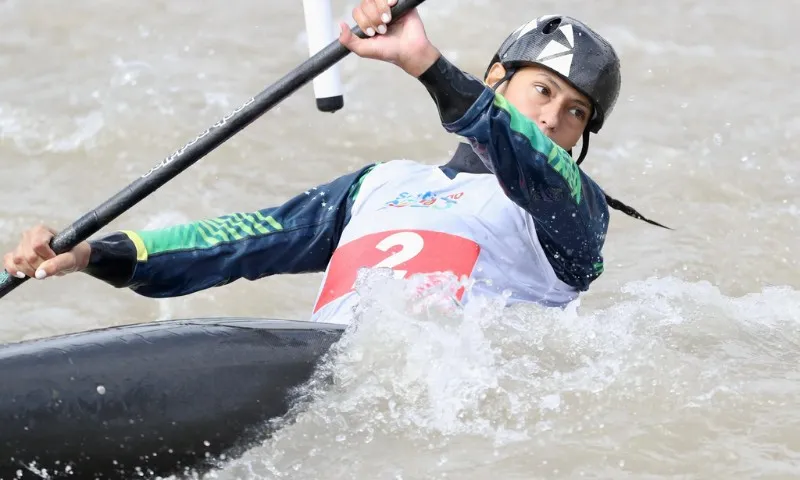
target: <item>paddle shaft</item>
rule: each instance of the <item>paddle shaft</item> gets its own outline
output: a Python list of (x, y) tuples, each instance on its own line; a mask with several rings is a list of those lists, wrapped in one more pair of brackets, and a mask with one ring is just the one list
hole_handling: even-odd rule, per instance
[[(317, 76), (348, 55), (351, 51), (335, 40), (286, 75), (213, 125), (99, 206), (81, 217), (51, 240), (50, 246), (56, 254), (67, 252), (95, 233), (226, 141)], [(26, 281), (28, 277), (22, 279), (13, 277), (3, 270), (0, 274), (0, 299)], [(393, 19), (398, 18), (426, 0), (400, 0), (391, 10)], [(364, 39), (365, 34), (356, 26), (350, 30), (356, 35)]]

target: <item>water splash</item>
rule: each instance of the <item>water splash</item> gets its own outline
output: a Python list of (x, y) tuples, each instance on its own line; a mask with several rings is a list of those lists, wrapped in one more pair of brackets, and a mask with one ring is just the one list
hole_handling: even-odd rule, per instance
[[(628, 283), (622, 290), (629, 298), (607, 309), (587, 312), (526, 307), (505, 308), (501, 300), (481, 300), (454, 308), (418, 308), (422, 305), (457, 305), (436, 293), (421, 294), (413, 281), (401, 281), (376, 273), (359, 287), (367, 296), (355, 313), (354, 323), (314, 379), (301, 392), (296, 413), (272, 439), (219, 472), (220, 478), (454, 478), (515, 477), (570, 478), (591, 473), (608, 479), (635, 473), (661, 479), (686, 472), (689, 463), (697, 474), (736, 476), (751, 471), (787, 472), (800, 460), (800, 444), (787, 426), (799, 422), (796, 409), (785, 409), (800, 393), (796, 364), (800, 359), (800, 292), (779, 286), (738, 298), (727, 297), (712, 285), (667, 278)], [(452, 278), (450, 288), (461, 285)]]

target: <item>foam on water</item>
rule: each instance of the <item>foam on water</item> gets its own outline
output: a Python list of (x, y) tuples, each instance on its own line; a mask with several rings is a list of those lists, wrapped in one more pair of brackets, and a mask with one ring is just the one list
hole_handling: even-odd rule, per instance
[[(299, 394), (304, 408), (275, 437), (212, 476), (222, 478), (797, 478), (800, 474), (798, 379), (800, 301), (796, 244), (800, 215), (797, 199), (799, 118), (796, 114), (797, 31), (782, 2), (768, 1), (756, 16), (750, 2), (653, 4), (621, 0), (612, 8), (598, 2), (506, 2), (438, 0), (421, 8), (429, 36), (460, 67), (479, 75), (501, 40), (518, 24), (545, 13), (565, 12), (584, 18), (615, 43), (623, 60), (623, 90), (612, 120), (594, 140), (585, 169), (608, 192), (676, 231), (656, 230), (614, 212), (605, 252), (607, 270), (578, 305), (564, 311), (502, 306), (502, 300), (456, 305), (446, 296), (447, 285), (420, 297), (415, 285), (369, 276), (360, 288), (365, 300), (356, 322), (316, 381)], [(76, 1), (64, 6), (0, 0), (0, 64), (10, 73), (0, 80), (0, 165), (5, 186), (0, 192), (0, 241), (9, 249), (24, 229), (44, 220), (59, 229), (108, 197), (305, 58), (302, 7), (285, 2), (203, 3), (176, 0), (167, 4)], [(442, 131), (434, 104), (419, 83), (390, 66), (348, 57), (342, 64), (346, 108), (334, 116), (317, 113), (309, 87), (291, 97), (108, 228), (155, 228), (219, 214), (278, 205), (294, 195), (368, 163), (401, 156), (431, 163), (445, 161), (456, 140)], [(231, 315), (306, 318), (320, 282), (317, 274), (237, 283), (182, 298), (153, 301), (80, 275), (29, 283), (5, 299), (0, 316), (0, 341), (13, 341), (118, 324), (180, 317)], [(349, 19), (354, 2), (334, 5), (341, 19)]]
[(21, 108), (13, 108), (0, 106), (0, 143), (13, 143), (17, 151), (25, 155), (31, 156), (47, 152), (64, 152), (79, 149), (89, 149), (93, 147), (91, 140), (97, 135), (104, 125), (102, 114), (96, 111), (90, 112), (84, 116), (76, 118), (48, 118), (42, 115), (38, 115)]
[(563, 311), (524, 307), (504, 308), (501, 301), (478, 300), (463, 307), (436, 292), (420, 296), (413, 281), (403, 282), (375, 273), (361, 288), (365, 296), (354, 323), (314, 381), (304, 387), (296, 417), (273, 437), (211, 478), (477, 478), (551, 478), (602, 477), (666, 478), (692, 472), (706, 478), (752, 478), (753, 472), (769, 476), (800, 472), (800, 443), (789, 426), (800, 422), (793, 405), (800, 392), (800, 376), (795, 369), (800, 357), (800, 292), (787, 287), (773, 287), (741, 297), (727, 297), (712, 285), (659, 277), (625, 285), (626, 299), (607, 309), (582, 312), (577, 305)]

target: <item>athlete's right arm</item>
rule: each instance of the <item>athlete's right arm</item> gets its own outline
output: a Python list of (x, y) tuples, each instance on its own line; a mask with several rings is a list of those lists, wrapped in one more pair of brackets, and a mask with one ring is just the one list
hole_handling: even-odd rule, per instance
[[(118, 288), (126, 287), (143, 296), (162, 298), (179, 296), (230, 283), (240, 278), (252, 280), (271, 275), (324, 271), (349, 218), (352, 205), (363, 178), (370, 170), (369, 166), (302, 193), (280, 206), (249, 213), (237, 213), (157, 230), (117, 231), (87, 243), (91, 248), (87, 265), (83, 271)], [(10, 272), (17, 269), (8, 261), (12, 254), (6, 256), (5, 267)]]
[(580, 169), (569, 153), (546, 136), (533, 121), (522, 114), (500, 94), (476, 78), (462, 71), (441, 55), (438, 60), (419, 78), (436, 102), (444, 128), (469, 140), (472, 148), (490, 172), (494, 174), (507, 197), (530, 214), (540, 244), (556, 276), (565, 283), (580, 290), (587, 290), (589, 286), (603, 271), (602, 249), (608, 227), (608, 207), (603, 190)]

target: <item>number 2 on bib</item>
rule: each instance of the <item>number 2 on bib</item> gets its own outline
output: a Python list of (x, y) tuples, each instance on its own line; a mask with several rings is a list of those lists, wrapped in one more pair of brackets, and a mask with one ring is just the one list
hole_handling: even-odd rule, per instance
[(406, 278), (417, 273), (451, 272), (458, 277), (470, 276), (480, 253), (480, 246), (473, 241), (460, 236), (439, 232), (423, 230), (403, 230), (382, 232), (364, 236), (339, 246), (333, 254), (326, 277), (314, 309), (315, 313), (329, 303), (352, 291), (359, 268), (391, 268), (394, 272), (395, 278)]

